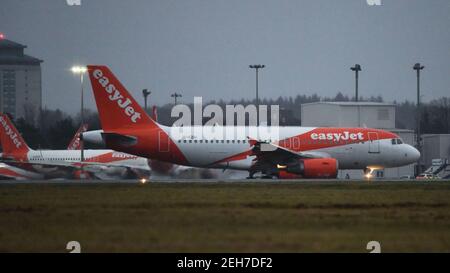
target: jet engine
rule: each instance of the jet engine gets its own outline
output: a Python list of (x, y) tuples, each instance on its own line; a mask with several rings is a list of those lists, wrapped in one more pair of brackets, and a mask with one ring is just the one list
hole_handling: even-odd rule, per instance
[[(315, 159), (303, 159), (287, 164), (284, 168), (280, 169), (280, 174), (284, 172), (300, 175), (304, 178), (336, 178), (338, 173), (338, 163), (336, 159), (332, 158), (319, 158)], [(288, 175), (281, 175), (280, 178), (281, 178)]]

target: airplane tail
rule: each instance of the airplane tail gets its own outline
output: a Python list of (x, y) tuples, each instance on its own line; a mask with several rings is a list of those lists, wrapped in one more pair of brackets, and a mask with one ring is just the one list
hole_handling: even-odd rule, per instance
[(0, 134), (1, 144), (3, 152), (3, 156), (7, 156), (11, 154), (25, 154), (31, 150), (28, 146), (25, 141), (20, 134), (7, 115), (2, 113), (0, 116)]
[(80, 150), (81, 148), (80, 136), (83, 132), (87, 131), (88, 125), (89, 124), (82, 124), (78, 130), (75, 134), (73, 138), (69, 144), (67, 148), (67, 150)]
[(181, 164), (187, 164), (187, 160), (176, 144), (164, 130), (162, 125), (159, 124), (149, 116), (114, 75), (108, 67), (99, 65), (88, 65), (87, 67), (103, 131), (101, 135), (106, 146), (111, 149), (136, 155)]
[(94, 95), (96, 102), (102, 128), (105, 132), (117, 129), (136, 129), (158, 127), (157, 123), (149, 117), (142, 107), (138, 104), (128, 91), (114, 75), (107, 66), (95, 65), (88, 65), (87, 67)]

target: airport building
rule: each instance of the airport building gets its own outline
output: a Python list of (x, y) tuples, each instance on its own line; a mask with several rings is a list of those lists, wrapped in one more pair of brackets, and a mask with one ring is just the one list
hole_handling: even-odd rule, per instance
[(437, 159), (445, 159), (450, 160), (450, 134), (425, 134), (421, 136), (422, 138), (422, 144), (423, 148), (422, 157), (422, 161), (425, 166), (431, 166), (433, 161)]
[(28, 121), (35, 122), (41, 108), (42, 102), (41, 75), (41, 66), (42, 60), (25, 54), (24, 51), (27, 46), (22, 44), (17, 43), (0, 36), (0, 111), (11, 114), (14, 118), (24, 118)]
[[(415, 146), (415, 134), (413, 130), (401, 129), (395, 128), (395, 104), (371, 102), (315, 102), (311, 103), (302, 104), (301, 109), (301, 114), (302, 126), (339, 127), (366, 127), (386, 130), (397, 134), (402, 138), (404, 142), (411, 145)], [(410, 165), (397, 168), (390, 168), (376, 171), (374, 175), (378, 177), (395, 178), (403, 176), (414, 176), (415, 164)], [(343, 178), (349, 173), (350, 178), (361, 178), (364, 172), (353, 170), (341, 170), (338, 177)]]

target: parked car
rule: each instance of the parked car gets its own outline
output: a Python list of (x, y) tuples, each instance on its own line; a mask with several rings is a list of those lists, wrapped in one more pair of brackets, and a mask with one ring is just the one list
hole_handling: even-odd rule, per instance
[(440, 177), (436, 175), (427, 173), (425, 173), (418, 175), (416, 178), (416, 179), (421, 180), (427, 180), (440, 179)]

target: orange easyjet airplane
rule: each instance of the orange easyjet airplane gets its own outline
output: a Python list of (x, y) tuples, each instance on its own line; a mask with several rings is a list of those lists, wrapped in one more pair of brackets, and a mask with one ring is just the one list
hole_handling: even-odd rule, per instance
[(80, 151), (75, 150), (79, 148), (79, 135), (84, 128), (80, 128), (74, 138), (69, 145), (68, 150), (33, 150), (28, 146), (7, 115), (0, 113), (0, 135), (2, 150), (0, 157), (3, 161), (0, 165), (0, 177), (16, 179), (70, 178), (82, 178), (87, 177), (101, 179), (118, 179), (141, 178), (148, 178), (151, 172), (148, 159), (131, 155), (110, 150), (85, 150), (85, 160), (80, 163)]
[[(255, 173), (260, 173), (265, 177), (291, 178), (295, 177), (314, 178), (336, 178), (339, 169), (361, 169), (369, 172), (374, 169), (403, 166), (417, 161), (420, 156), (418, 150), (402, 141), (398, 135), (384, 130), (367, 128), (276, 127), (226, 126), (216, 127), (225, 133), (218, 137), (203, 133), (215, 130), (211, 126), (169, 127), (159, 124), (148, 116), (108, 67), (99, 65), (88, 65), (88, 71), (102, 126), (101, 137), (109, 148), (119, 151), (152, 159), (193, 167), (247, 170), (251, 179)], [(267, 139), (260, 137), (260, 129), (275, 130), (278, 134)], [(83, 134), (84, 140), (99, 139), (98, 132), (87, 132)]]
[[(17, 168), (10, 165), (4, 163), (0, 163), (0, 179), (15, 179), (19, 180), (24, 179), (43, 179), (44, 176), (36, 172), (26, 170), (21, 168)], [(79, 139), (82, 132), (85, 132), (88, 128), (86, 124), (83, 124), (78, 130), (69, 144), (67, 150), (80, 150), (80, 143)]]

